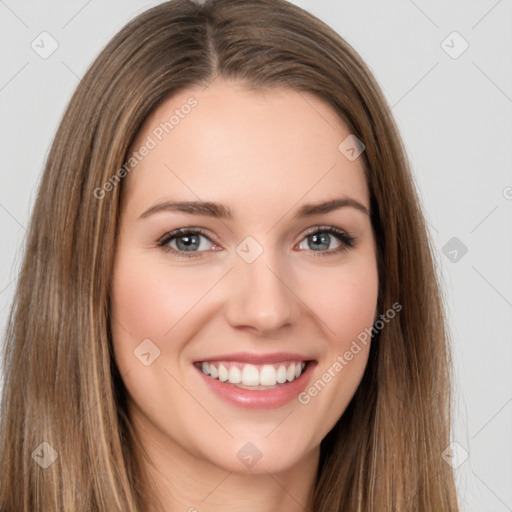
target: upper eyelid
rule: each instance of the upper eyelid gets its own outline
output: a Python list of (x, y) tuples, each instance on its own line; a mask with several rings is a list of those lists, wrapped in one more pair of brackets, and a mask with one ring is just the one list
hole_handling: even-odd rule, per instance
[(168, 239), (174, 238), (184, 234), (193, 233), (199, 234), (209, 239), (213, 242), (213, 241), (207, 231), (201, 228), (192, 227), (190, 228), (180, 228), (167, 232), (162, 236), (158, 239), (157, 244)]

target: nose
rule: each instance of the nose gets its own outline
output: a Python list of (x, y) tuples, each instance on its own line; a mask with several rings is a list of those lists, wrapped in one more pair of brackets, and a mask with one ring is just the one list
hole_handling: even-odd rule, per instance
[(272, 334), (284, 327), (292, 325), (298, 317), (299, 313), (298, 296), (294, 293), (292, 280), (288, 272), (278, 266), (276, 261), (266, 258), (264, 254), (250, 264), (239, 258), (231, 275), (230, 289), (226, 316), (231, 326), (256, 331), (260, 334)]

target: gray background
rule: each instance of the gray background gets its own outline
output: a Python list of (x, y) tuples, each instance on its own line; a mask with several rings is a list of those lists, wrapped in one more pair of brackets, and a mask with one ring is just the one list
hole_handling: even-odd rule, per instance
[[(294, 1), (331, 25), (360, 53), (375, 75), (389, 101), (404, 138), (423, 203), (443, 281), (453, 343), (456, 370), (453, 445), (442, 455), (455, 466), (460, 499), (463, 511), (488, 512), (512, 511), (512, 345), (512, 214), (512, 1), (504, 0), (431, 2), (406, 0), (391, 2), (344, 0)], [(129, 19), (160, 1), (92, 0), (42, 1), (0, 0), (0, 131), (0, 234), (2, 240), (0, 258), (0, 328), (3, 332), (14, 291), (29, 214), (44, 161), (63, 110), (84, 71), (104, 45)], [(51, 50), (52, 40), (39, 35), (46, 30), (59, 45), (52, 55), (42, 58), (31, 46), (32, 42), (39, 52)], [(466, 40), (470, 47), (459, 55)]]

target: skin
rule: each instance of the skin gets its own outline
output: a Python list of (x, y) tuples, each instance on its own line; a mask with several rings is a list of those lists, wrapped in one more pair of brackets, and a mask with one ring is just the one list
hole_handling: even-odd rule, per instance
[[(125, 178), (115, 265), (112, 280), (112, 325), (115, 359), (129, 393), (129, 413), (135, 429), (151, 463), (148, 468), (155, 484), (154, 497), (160, 499), (165, 511), (205, 511), (292, 512), (310, 510), (321, 441), (340, 418), (358, 386), (367, 363), (369, 343), (305, 406), (294, 400), (284, 406), (265, 410), (247, 410), (226, 402), (208, 389), (192, 363), (202, 358), (230, 352), (298, 352), (318, 361), (310, 382), (314, 383), (348, 348), (360, 332), (371, 327), (376, 316), (378, 285), (376, 250), (369, 215), (350, 206), (309, 218), (295, 219), (293, 214), (302, 205), (348, 196), (369, 209), (369, 193), (360, 157), (350, 162), (337, 148), (350, 133), (331, 107), (312, 95), (283, 88), (252, 91), (240, 84), (217, 80), (208, 87), (189, 89), (163, 102), (147, 119), (132, 147), (139, 148), (156, 127), (193, 96), (199, 102)], [(230, 220), (165, 210), (139, 219), (149, 207), (170, 199), (177, 201), (213, 201), (229, 207), (234, 217)], [(194, 258), (179, 257), (158, 247), (158, 239), (178, 228), (198, 228), (208, 231)], [(317, 248), (304, 232), (317, 226), (334, 226), (357, 238), (355, 247), (324, 256), (320, 254), (345, 245), (335, 237), (327, 235), (329, 249)], [(235, 250), (248, 235), (255, 239), (264, 252), (250, 265)], [(161, 352), (148, 367), (133, 355), (143, 339), (150, 339)], [(249, 441), (263, 454), (251, 469), (242, 464), (236, 453)], [(177, 239), (168, 244), (177, 249)]]

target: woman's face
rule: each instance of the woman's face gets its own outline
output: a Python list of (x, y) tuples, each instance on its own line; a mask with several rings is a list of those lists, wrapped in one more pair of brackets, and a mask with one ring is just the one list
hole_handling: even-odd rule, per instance
[[(138, 152), (137, 163), (125, 179), (112, 288), (112, 329), (116, 362), (130, 396), (129, 411), (136, 430), (154, 459), (187, 457), (235, 472), (276, 472), (317, 457), (320, 442), (340, 418), (358, 386), (366, 365), (370, 345), (357, 339), (375, 320), (378, 288), (376, 250), (369, 215), (369, 195), (361, 160), (348, 146), (350, 133), (327, 104), (309, 94), (286, 89), (251, 91), (231, 82), (217, 81), (206, 88), (189, 89), (165, 101), (148, 117), (131, 150)], [(253, 387), (262, 381), (264, 390)]]

